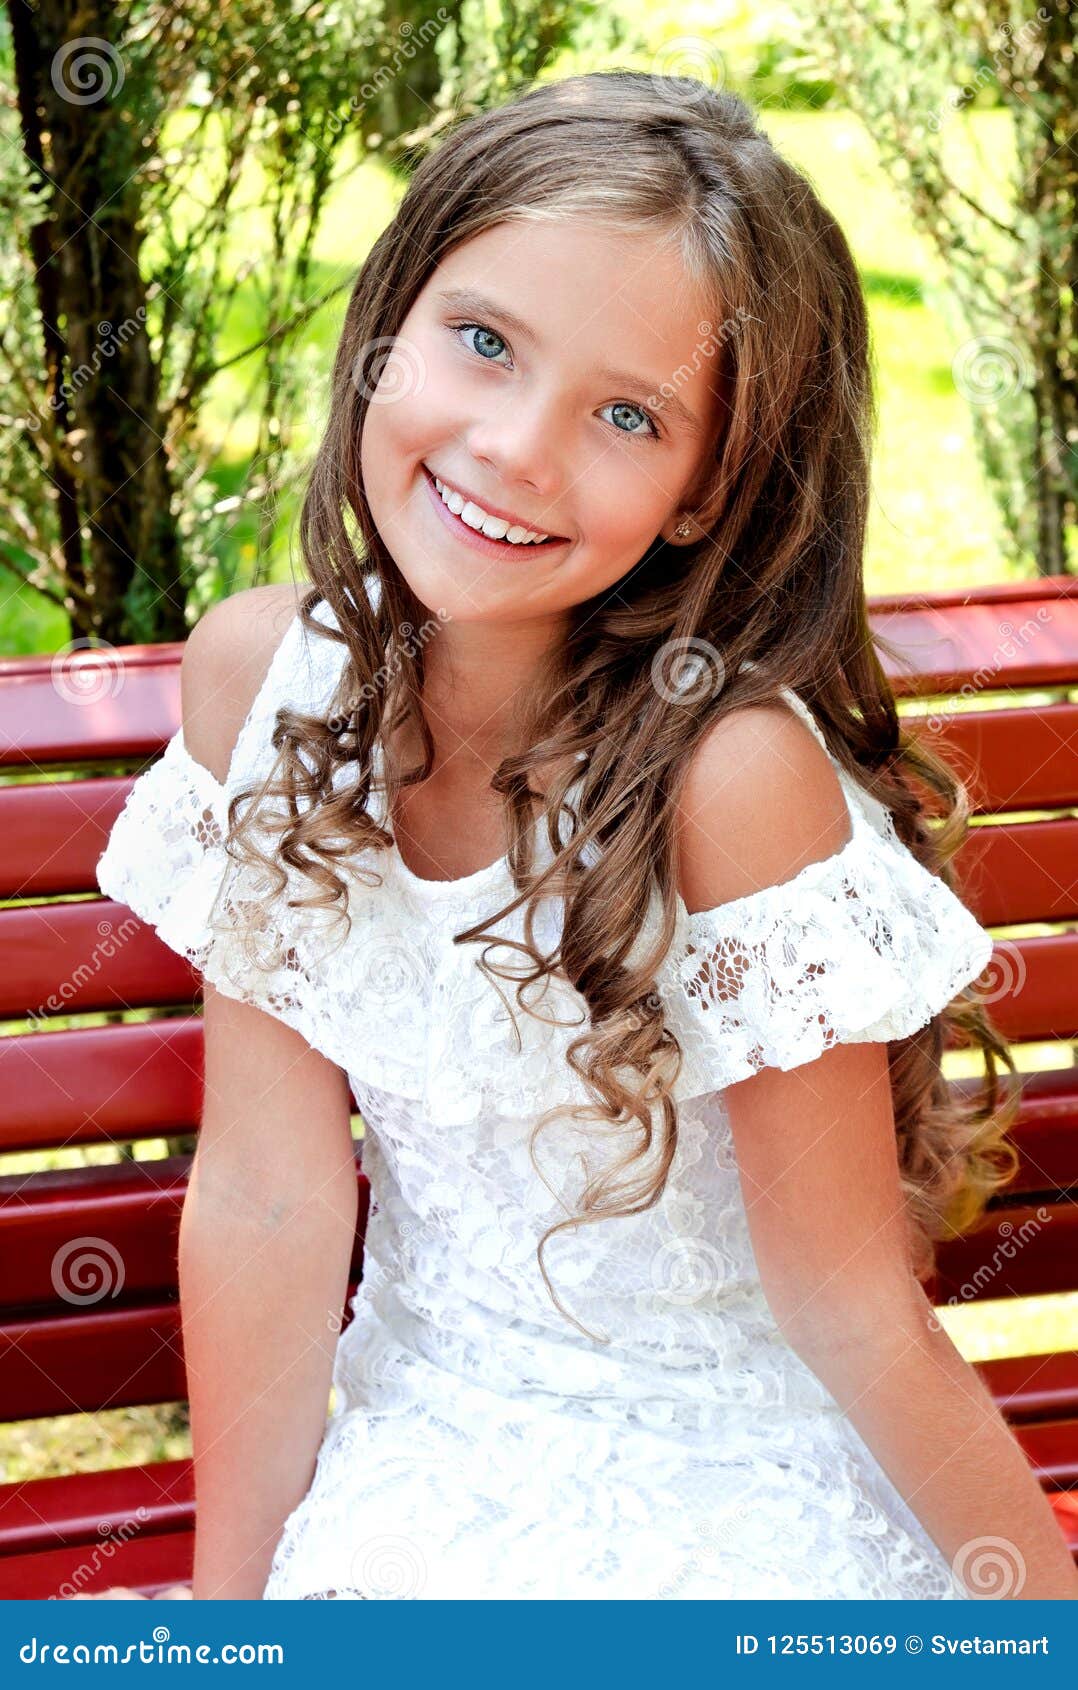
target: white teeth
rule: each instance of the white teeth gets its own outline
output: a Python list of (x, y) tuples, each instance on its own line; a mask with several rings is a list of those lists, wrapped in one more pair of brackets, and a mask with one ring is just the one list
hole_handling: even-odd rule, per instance
[(493, 539), (504, 539), (513, 544), (526, 544), (542, 542), (548, 538), (546, 534), (517, 525), (511, 525), (504, 520), (487, 513), (472, 501), (466, 501), (459, 493), (450, 490), (435, 476), (435, 484), (444, 503), (469, 526)]

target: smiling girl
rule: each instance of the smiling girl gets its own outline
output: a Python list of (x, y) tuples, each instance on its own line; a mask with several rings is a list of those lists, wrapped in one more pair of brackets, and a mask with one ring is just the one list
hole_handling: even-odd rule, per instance
[[(1075, 1596), (1078, 1580), (1050, 1507), (990, 1396), (941, 1328), (922, 1289), (936, 1239), (973, 1222), (1015, 1166), (997, 1064), (1014, 1065), (975, 992), (993, 943), (958, 896), (949, 860), (962, 840), (966, 798), (951, 769), (902, 730), (868, 627), (862, 570), (873, 413), (865, 303), (846, 240), (805, 179), (777, 153), (741, 100), (691, 80), (612, 71), (547, 85), (459, 125), (421, 167), (357, 277), (334, 366), (331, 409), (302, 510), (301, 536), (311, 584), (240, 592), (202, 619), (184, 650), (182, 730), (133, 789), (98, 868), (102, 890), (127, 902), (204, 975), (205, 1105), (181, 1234), (180, 1283), (198, 1502), (195, 1597), (652, 1598)], [(939, 1062), (953, 1031), (984, 1054), (985, 1092), (972, 1106), (949, 1097)], [(355, 1098), (370, 1196), (361, 1282), (340, 1335), (358, 1207), (349, 1103)]]

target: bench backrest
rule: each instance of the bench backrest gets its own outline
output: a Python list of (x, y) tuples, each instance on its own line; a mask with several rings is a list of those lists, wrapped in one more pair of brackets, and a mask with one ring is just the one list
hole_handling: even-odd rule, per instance
[[(9, 1028), (0, 1040), (0, 1153), (114, 1143), (197, 1133), (201, 1103), (202, 1052), (197, 976), (126, 909), (96, 895), (95, 865), (134, 776), (157, 755), (180, 722), (179, 644), (0, 661), (0, 947), (0, 1012)], [(896, 693), (938, 702), (920, 729), (960, 767), (980, 822), (957, 860), (964, 895), (981, 922), (1001, 932), (993, 965), (1001, 986), (988, 1005), (1001, 1030), (1018, 1044), (1040, 1046), (1015, 1136), (1022, 1168), (979, 1233), (942, 1248), (932, 1294), (938, 1303), (1078, 1288), (1078, 1066), (1078, 931), (1055, 931), (1078, 913), (1078, 581), (1064, 578), (939, 597), (871, 599), (871, 624)], [(177, 1232), (190, 1162), (190, 1142), (167, 1158), (26, 1174), (0, 1172), (0, 1421), (185, 1399), (177, 1282)], [(367, 1190), (360, 1173), (361, 1204), (349, 1296), (360, 1278)]]

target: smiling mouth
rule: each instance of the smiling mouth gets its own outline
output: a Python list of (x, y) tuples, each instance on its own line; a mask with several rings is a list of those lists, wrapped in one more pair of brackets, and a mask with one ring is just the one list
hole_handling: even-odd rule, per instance
[[(444, 519), (456, 533), (481, 547), (503, 555), (520, 555), (567, 544), (567, 537), (545, 534), (540, 540), (527, 537), (540, 531), (522, 523), (515, 523), (495, 515), (462, 492), (434, 475), (424, 462), (421, 467), (431, 495)], [(501, 529), (501, 533), (488, 534), (480, 524), (487, 522)]]

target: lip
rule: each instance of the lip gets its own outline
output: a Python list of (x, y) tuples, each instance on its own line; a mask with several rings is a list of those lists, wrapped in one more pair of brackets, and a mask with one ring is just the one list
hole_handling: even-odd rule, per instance
[[(515, 544), (505, 540), (496, 540), (470, 527), (445, 504), (435, 484), (432, 473), (426, 464), (421, 464), (423, 475), (431, 499), (443, 521), (455, 536), (467, 542), (475, 548), (499, 559), (510, 557), (518, 561), (522, 555), (541, 554), (569, 543), (566, 538), (552, 537), (541, 543)], [(483, 509), (493, 516), (501, 516), (502, 520), (511, 521), (509, 516), (483, 504)], [(461, 489), (461, 496), (466, 497)]]

